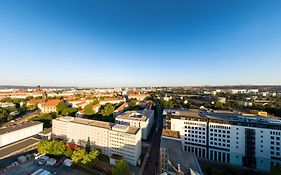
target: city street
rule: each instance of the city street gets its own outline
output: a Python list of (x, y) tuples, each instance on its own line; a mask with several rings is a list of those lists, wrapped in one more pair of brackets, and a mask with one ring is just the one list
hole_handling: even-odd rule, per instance
[(160, 139), (163, 126), (163, 119), (159, 104), (157, 102), (156, 106), (157, 108), (155, 112), (157, 113), (157, 115), (156, 122), (157, 126), (154, 132), (155, 132), (152, 139), (150, 153), (149, 152), (150, 158), (145, 169), (143, 174), (146, 175), (155, 175), (158, 167), (159, 157)]

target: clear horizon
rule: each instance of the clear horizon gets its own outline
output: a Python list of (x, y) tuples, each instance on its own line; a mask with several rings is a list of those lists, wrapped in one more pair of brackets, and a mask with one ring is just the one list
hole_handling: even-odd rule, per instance
[(33, 0), (5, 0), (0, 2), (0, 84), (20, 86), (64, 86), (87, 87), (134, 87), (157, 86), (191, 86), (264, 85), (281, 85), (281, 71), (280, 67), (281, 59), (281, 1), (275, 0), (232, 0), (228, 1), (216, 0), (209, 2), (198, 0), (179, 1), (159, 0), (137, 2), (129, 1), (106, 1), (98, 2), (94, 1), (60, 0), (39, 1)]

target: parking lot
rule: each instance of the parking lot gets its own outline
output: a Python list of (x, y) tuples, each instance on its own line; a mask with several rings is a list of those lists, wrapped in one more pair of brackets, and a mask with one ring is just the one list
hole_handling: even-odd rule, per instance
[(64, 165), (60, 165), (59, 167), (55, 167), (46, 165), (39, 165), (34, 161), (33, 160), (26, 163), (18, 165), (20, 166), (15, 167), (4, 173), (4, 175), (27, 175), (30, 173), (34, 172), (39, 169), (41, 168), (46, 170), (54, 174), (65, 175), (87, 175), (90, 173), (86, 173), (81, 171)]

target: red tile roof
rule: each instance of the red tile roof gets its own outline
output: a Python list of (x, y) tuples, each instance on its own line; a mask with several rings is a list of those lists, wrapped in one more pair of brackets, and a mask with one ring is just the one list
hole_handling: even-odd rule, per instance
[(118, 111), (122, 111), (127, 105), (127, 103), (125, 101), (123, 104), (119, 106), (116, 110)]
[(40, 99), (32, 99), (26, 102), (29, 104), (36, 105), (37, 105), (37, 104), (42, 102), (42, 100)]
[(95, 109), (101, 106), (99, 103), (94, 105), (93, 104), (92, 108)]
[(119, 101), (124, 99), (121, 98), (105, 98), (105, 99), (101, 101)]
[(59, 102), (60, 104), (60, 100), (56, 99), (52, 99), (50, 100), (49, 100), (46, 102), (41, 103), (43, 107), (44, 106), (56, 106)]

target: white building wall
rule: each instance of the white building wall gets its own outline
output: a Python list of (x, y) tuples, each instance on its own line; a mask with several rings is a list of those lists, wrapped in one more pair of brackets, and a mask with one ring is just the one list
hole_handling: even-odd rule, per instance
[(142, 134), (140, 129), (137, 134), (132, 134), (116, 131), (111, 130), (111, 129), (92, 126), (79, 123), (70, 122), (57, 120), (53, 120), (52, 133), (54, 138), (61, 138), (68, 142), (69, 142), (85, 147), (86, 143), (89, 137), (93, 148), (97, 148), (101, 150), (103, 154), (110, 156), (113, 154), (117, 154), (123, 156), (125, 160), (129, 163), (133, 165), (137, 165), (138, 160), (141, 154), (141, 138)]
[(109, 155), (110, 157), (113, 153), (114, 154), (122, 155), (125, 160), (129, 163), (136, 166), (139, 158), (141, 154), (141, 131), (140, 129), (136, 135), (132, 134), (124, 133), (111, 130), (109, 132)]
[(25, 128), (14, 131), (0, 135), (0, 147), (7, 145), (32, 136), (37, 134), (42, 131), (43, 131), (43, 123), (41, 123), (39, 124)]

